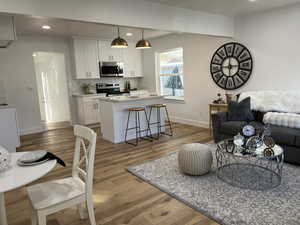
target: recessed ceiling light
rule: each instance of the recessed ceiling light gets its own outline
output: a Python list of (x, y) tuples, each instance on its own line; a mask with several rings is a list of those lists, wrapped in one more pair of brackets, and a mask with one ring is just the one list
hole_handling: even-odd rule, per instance
[(43, 29), (47, 30), (51, 29), (51, 26), (47, 25), (43, 25), (42, 28)]
[(127, 34), (126, 32), (126, 36), (133, 36), (133, 33), (128, 32)]
[(256, 0), (247, 0), (251, 2), (256, 2)]

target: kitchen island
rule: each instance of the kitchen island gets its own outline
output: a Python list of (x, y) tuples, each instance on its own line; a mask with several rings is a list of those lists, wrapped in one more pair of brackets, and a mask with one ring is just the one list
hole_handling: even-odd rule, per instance
[[(113, 143), (119, 143), (124, 142), (125, 136), (125, 132), (127, 123), (128, 115), (128, 109), (136, 107), (145, 107), (149, 117), (149, 105), (156, 104), (160, 104), (164, 103), (164, 97), (155, 95), (140, 95), (138, 96), (126, 96), (104, 97), (100, 97), (100, 108), (101, 128), (101, 132), (104, 139), (109, 141)], [(143, 112), (140, 112), (141, 131), (142, 130), (146, 129), (146, 118)], [(136, 137), (135, 130), (129, 130), (127, 136), (128, 141)], [(155, 109), (152, 109), (151, 122), (155, 122), (157, 119), (157, 114)], [(132, 113), (129, 124), (129, 127), (135, 127), (135, 117)], [(151, 128), (151, 133), (153, 134), (157, 133), (157, 128), (154, 124)], [(161, 111), (161, 119), (163, 125), (165, 118), (163, 111)], [(143, 132), (140, 136), (145, 136), (147, 132)], [(161, 129), (164, 131), (164, 128)]]

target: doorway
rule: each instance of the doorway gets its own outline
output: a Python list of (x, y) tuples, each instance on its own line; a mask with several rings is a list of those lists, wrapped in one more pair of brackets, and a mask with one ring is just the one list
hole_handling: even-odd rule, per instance
[(65, 127), (70, 126), (70, 112), (68, 90), (66, 71), (65, 60), (64, 54), (60, 53), (52, 52), (34, 52), (33, 55), (37, 85), (40, 113), (41, 119), (44, 124), (46, 130), (56, 129)]

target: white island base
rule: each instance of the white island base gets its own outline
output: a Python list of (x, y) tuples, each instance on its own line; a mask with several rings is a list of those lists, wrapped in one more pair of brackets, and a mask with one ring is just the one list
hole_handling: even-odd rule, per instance
[[(161, 96), (139, 96), (133, 97), (119, 96), (117, 97), (112, 97), (108, 98), (106, 97), (100, 98), (100, 107), (101, 127), (101, 131), (104, 139), (109, 141), (113, 143), (120, 143), (125, 141), (125, 132), (127, 124), (128, 114), (129, 113), (128, 109), (136, 107), (145, 107), (149, 118), (149, 106), (153, 104), (160, 104), (164, 103), (164, 98)], [(145, 130), (147, 126), (145, 114), (144, 112), (139, 112), (140, 116), (140, 122), (141, 130)], [(136, 139), (136, 129), (128, 130), (127, 136), (127, 140)], [(135, 112), (131, 112), (129, 127), (135, 127)], [(157, 114), (156, 109), (152, 109), (151, 118), (152, 123), (157, 121)], [(161, 109), (161, 119), (162, 125), (164, 125), (165, 117), (165, 111)], [(151, 125), (151, 133), (156, 135), (157, 131), (157, 125)], [(142, 137), (146, 135), (146, 132), (142, 132), (141, 135)], [(162, 132), (165, 130), (163, 126), (161, 130)]]

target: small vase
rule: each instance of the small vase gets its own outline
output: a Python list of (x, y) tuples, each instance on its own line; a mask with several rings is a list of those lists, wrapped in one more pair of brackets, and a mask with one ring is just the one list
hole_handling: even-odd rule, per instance
[(226, 97), (226, 101), (227, 105), (231, 100), (232, 102), (233, 96), (233, 94), (226, 93), (225, 95)]

